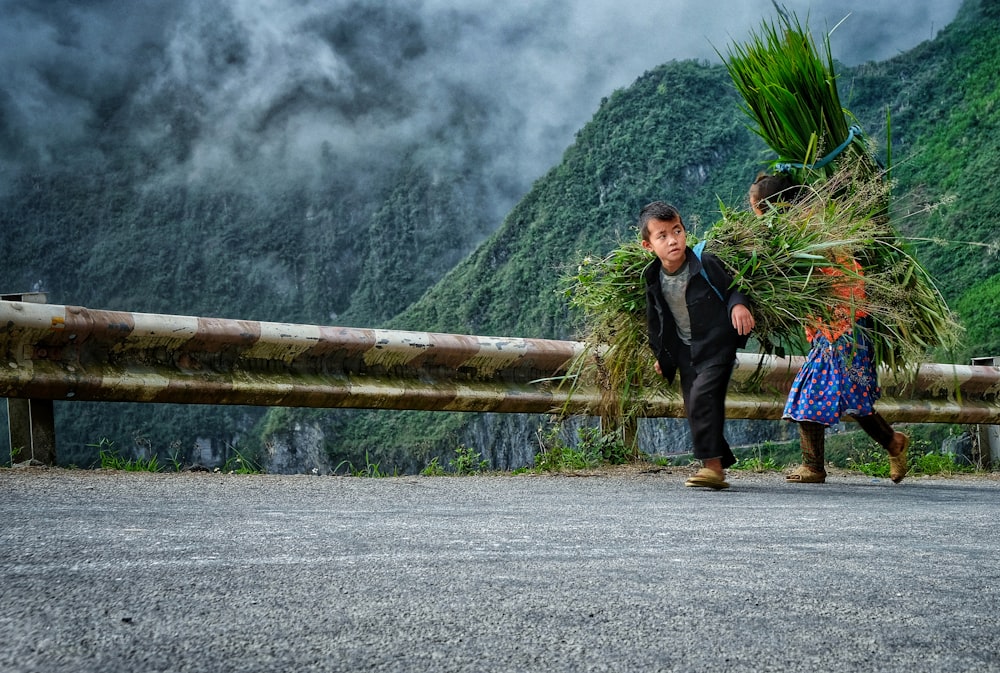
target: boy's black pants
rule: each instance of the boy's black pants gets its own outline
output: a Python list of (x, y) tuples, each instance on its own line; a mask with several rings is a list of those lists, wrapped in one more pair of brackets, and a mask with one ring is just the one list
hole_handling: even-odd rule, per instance
[(738, 462), (724, 435), (725, 401), (734, 366), (735, 352), (725, 353), (695, 365), (691, 363), (690, 348), (682, 345), (677, 362), (684, 404), (692, 440), (694, 457), (699, 460), (720, 458), (724, 469)]

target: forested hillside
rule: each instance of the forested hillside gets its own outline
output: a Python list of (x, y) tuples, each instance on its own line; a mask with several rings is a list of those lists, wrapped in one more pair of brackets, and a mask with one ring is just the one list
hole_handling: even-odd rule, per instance
[[(719, 197), (729, 205), (744, 206), (747, 183), (775, 157), (745, 128), (739, 100), (721, 66), (672, 62), (640, 77), (631, 88), (613, 93), (579, 135), (560, 163), (509, 214), (501, 230), (392, 323), (401, 327), (480, 333), (504, 330), (527, 336), (566, 337), (573, 333), (572, 320), (557, 292), (560, 277), (584, 255), (605, 253), (618, 237), (629, 235), (641, 204), (660, 197), (678, 205), (698, 233), (715, 222)], [(1000, 53), (994, 2), (968, 2), (957, 20), (934, 40), (892, 60), (841, 70), (842, 100), (860, 122), (881, 158), (888, 160), (887, 135), (891, 141), (897, 227), (913, 239), (918, 256), (941, 283), (948, 300), (958, 303), (971, 285), (995, 282), (1000, 259), (987, 244), (996, 244), (996, 224), (1000, 218), (1000, 173), (990, 166), (1000, 154)], [(984, 351), (986, 333), (973, 331), (960, 358)]]
[[(681, 208), (691, 229), (700, 234), (716, 220), (719, 201), (742, 206), (747, 182), (774, 157), (746, 127), (739, 100), (722, 65), (688, 61), (667, 63), (640, 76), (631, 87), (609, 93), (556, 166), (534, 184), (496, 228), (495, 203), (511, 197), (514, 186), (478, 170), (489, 158), (489, 146), (475, 143), (489, 109), (472, 95), (427, 139), (366, 162), (358, 173), (344, 174), (336, 146), (323, 144), (307, 181), (273, 185), (266, 173), (197, 182), (169, 170), (189, 163), (198, 129), (197, 92), (161, 90), (143, 100), (107, 100), (97, 151), (111, 168), (94, 173), (85, 158), (43, 164), (9, 182), (0, 197), (3, 255), (18, 262), (0, 268), (0, 286), (6, 291), (46, 290), (51, 301), (113, 309), (496, 335), (573, 338), (579, 327), (561, 292), (560, 280), (585, 254), (601, 254), (629, 236), (641, 204), (666, 198)], [(933, 40), (890, 60), (841, 70), (842, 98), (883, 154), (890, 119), (898, 225), (910, 236), (931, 239), (915, 248), (969, 326), (968, 344), (955, 360), (1000, 352), (997, 311), (982, 309), (1000, 305), (1000, 263), (994, 251), (1000, 198), (993, 158), (1000, 155), (998, 93), (1000, 0), (968, 0), (957, 20)], [(468, 438), (468, 416), (101, 404), (56, 405), (62, 460), (86, 464), (100, 438), (165, 454), (172, 448), (211, 444), (217, 456), (235, 445), (265, 456), (265, 447), (308, 446), (331, 465), (379, 460), (409, 467)], [(220, 46), (217, 61), (236, 64), (245, 56)], [(258, 123), (275, 124), (284, 111), (276, 108)], [(161, 119), (169, 111), (169, 130), (150, 124)], [(502, 438), (530, 446), (532, 436)]]
[(764, 158), (762, 143), (746, 130), (737, 108), (739, 99), (719, 66), (676, 61), (643, 75), (628, 89), (617, 91), (607, 98), (564, 155), (562, 163), (537, 182), (506, 219), (502, 228), (426, 295), (392, 322), (393, 326), (410, 329), (555, 338), (569, 338), (577, 331), (558, 282), (586, 254), (607, 252), (614, 244), (634, 235), (634, 216), (645, 202), (666, 198), (680, 208), (693, 232), (703, 231), (714, 222), (720, 198), (729, 204), (742, 198), (743, 191)]
[[(640, 77), (631, 87), (610, 94), (556, 167), (536, 183), (506, 218), (502, 228), (414, 304), (388, 323), (391, 327), (410, 330), (565, 339), (578, 335), (578, 318), (570, 314), (561, 280), (587, 253), (603, 253), (634, 233), (634, 215), (645, 202), (667, 197), (681, 208), (692, 231), (703, 231), (713, 223), (720, 198), (729, 203), (739, 198), (763, 158), (763, 144), (747, 131), (737, 111), (738, 97), (719, 67), (687, 61), (667, 64)], [(331, 418), (302, 413), (322, 429), (335, 464), (345, 461), (363, 464), (364, 456), (406, 469), (420, 468), (405, 459), (415, 452), (420, 459), (467, 442), (486, 455), (494, 455), (506, 444), (534, 446), (537, 420), (529, 420), (500, 434), (469, 429), (482, 420), (473, 414), (351, 412), (346, 423), (331, 424)]]
[(938, 281), (945, 296), (961, 316), (967, 330), (966, 346), (956, 356), (956, 362), (967, 362), (970, 356), (1000, 356), (1000, 251), (997, 231), (1000, 220), (1000, 174), (994, 165), (1000, 152), (1000, 45), (996, 32), (1000, 21), (1000, 3), (996, 0), (966, 3), (955, 22), (936, 39), (885, 63), (859, 67), (851, 81), (859, 106), (877, 120), (877, 111), (887, 105), (892, 113), (892, 135), (899, 210), (903, 213), (925, 206), (931, 210), (926, 216), (903, 220), (903, 228), (912, 236), (923, 241), (915, 243), (919, 256)]

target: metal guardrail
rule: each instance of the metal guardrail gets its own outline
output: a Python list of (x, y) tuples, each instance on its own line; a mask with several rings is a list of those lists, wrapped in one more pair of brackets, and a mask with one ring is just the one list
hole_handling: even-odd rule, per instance
[[(12, 447), (22, 448), (21, 456), (52, 464), (56, 458), (52, 402), (72, 400), (195, 404), (530, 413), (547, 413), (564, 408), (573, 413), (593, 414), (601, 397), (595, 388), (582, 388), (572, 393), (558, 382), (584, 347), (578, 342), (337, 327), (111, 311), (24, 301), (0, 301), (0, 351), (7, 361), (0, 364), (0, 397), (8, 397)], [(878, 407), (889, 420), (927, 423), (1000, 424), (1000, 367), (926, 364), (909, 381), (884, 372), (881, 379), (884, 395)], [(726, 406), (729, 418), (780, 419), (786, 393), (803, 358), (773, 358), (740, 352)], [(679, 393), (671, 390), (647, 398), (647, 417), (682, 417), (684, 412)], [(739, 391), (754, 373), (763, 374), (761, 392), (749, 393)]]

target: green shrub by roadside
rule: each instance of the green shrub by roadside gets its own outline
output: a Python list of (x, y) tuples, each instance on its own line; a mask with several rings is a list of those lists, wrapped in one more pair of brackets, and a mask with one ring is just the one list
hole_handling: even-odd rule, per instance
[(420, 472), (421, 476), (443, 476), (447, 474), (444, 468), (440, 463), (439, 457), (435, 456)]
[[(950, 475), (975, 472), (974, 467), (966, 463), (955, 454), (932, 449), (926, 441), (915, 440), (911, 442), (908, 456), (909, 476), (921, 476)], [(874, 442), (847, 459), (847, 468), (873, 477), (888, 478), (889, 474), (888, 453)]]
[(456, 458), (449, 460), (447, 469), (441, 465), (440, 458), (436, 456), (420, 471), (420, 475), (425, 476), (470, 475), (480, 473), (489, 469), (490, 465), (488, 460), (483, 459), (481, 453), (461, 443), (455, 450)]
[(757, 472), (780, 471), (789, 463), (789, 450), (776, 443), (768, 441), (747, 449), (735, 451), (740, 461), (730, 469)]
[(461, 445), (455, 449), (456, 455), (455, 459), (449, 461), (449, 465), (453, 472), (458, 475), (466, 475), (479, 473), (489, 468), (489, 461), (483, 459), (480, 453), (471, 448)]
[(88, 444), (88, 446), (98, 449), (100, 464), (102, 469), (137, 472), (141, 471), (158, 472), (162, 470), (155, 453), (148, 458), (127, 458), (122, 456), (118, 450), (114, 448), (114, 442), (106, 438), (101, 438), (97, 444)]
[(555, 472), (565, 470), (591, 469), (605, 465), (622, 465), (633, 461), (633, 450), (622, 438), (620, 433), (615, 432), (606, 434), (598, 427), (589, 426), (581, 427), (576, 430), (577, 441), (572, 445), (563, 438), (561, 425), (557, 423), (544, 432), (539, 432), (540, 449), (535, 456), (533, 471), (540, 472)]
[(368, 452), (366, 450), (365, 457), (365, 465), (358, 468), (348, 461), (344, 461), (338, 465), (333, 471), (336, 475), (342, 467), (346, 468), (348, 475), (356, 477), (381, 478), (392, 476), (398, 476), (397, 472), (388, 473), (382, 470), (379, 463), (372, 461)]

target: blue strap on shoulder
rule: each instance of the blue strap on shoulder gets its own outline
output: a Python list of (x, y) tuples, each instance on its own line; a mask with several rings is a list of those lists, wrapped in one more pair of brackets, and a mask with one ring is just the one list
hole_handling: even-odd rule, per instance
[[(700, 273), (719, 298), (719, 299), (725, 303), (725, 299), (723, 294), (712, 282), (707, 273), (703, 264), (701, 267)], [(701, 261), (702, 253), (707, 242), (708, 241), (704, 240), (693, 246), (693, 252), (700, 262)]]

